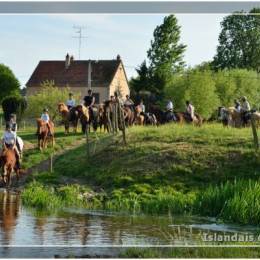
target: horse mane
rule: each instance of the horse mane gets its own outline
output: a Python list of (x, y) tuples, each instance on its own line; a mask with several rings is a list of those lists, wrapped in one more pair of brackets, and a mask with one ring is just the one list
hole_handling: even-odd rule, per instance
[(62, 112), (60, 113), (64, 112), (68, 112), (69, 111), (67, 105), (66, 107), (65, 103), (61, 102), (59, 103), (58, 104), (58, 108), (59, 112)]

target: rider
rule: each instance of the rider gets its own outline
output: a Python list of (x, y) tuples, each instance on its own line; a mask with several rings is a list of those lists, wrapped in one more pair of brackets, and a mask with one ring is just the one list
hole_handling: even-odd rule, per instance
[(16, 133), (12, 131), (12, 129), (11, 124), (7, 123), (6, 125), (6, 129), (3, 135), (2, 140), (3, 149), (8, 148), (14, 149), (15, 153), (16, 161), (16, 165), (19, 170), (20, 168), (20, 150), (19, 152), (17, 145), (16, 147), (17, 141), (17, 137)]
[(249, 103), (246, 97), (245, 96), (241, 98), (242, 102), (241, 107), (241, 116), (244, 123), (245, 124), (247, 124), (248, 119), (249, 115), (248, 113), (250, 112), (251, 108)]
[(192, 105), (190, 101), (186, 101), (186, 114), (192, 122), (194, 119), (194, 110), (195, 110), (193, 105)]
[(91, 89), (88, 90), (88, 95), (84, 97), (84, 105), (87, 107), (89, 107), (90, 117), (93, 118), (94, 116), (93, 107), (95, 103), (95, 96), (94, 98), (93, 93)]
[(48, 109), (46, 108), (43, 109), (43, 114), (41, 116), (41, 120), (45, 122), (48, 128), (48, 129), (50, 133), (50, 128), (51, 130), (50, 125), (50, 118), (48, 113)]
[(167, 101), (166, 110), (166, 120), (169, 121), (176, 121), (176, 118), (173, 112), (174, 109), (173, 102), (170, 100)]
[(234, 101), (235, 106), (235, 110), (238, 112), (240, 112), (241, 108), (241, 106), (240, 102), (236, 99)]
[(131, 99), (129, 95), (126, 95), (126, 99), (124, 103), (125, 108), (126, 107), (129, 107), (133, 112), (134, 110), (134, 103), (132, 99)]
[(76, 103), (74, 98), (73, 100), (73, 93), (69, 93), (69, 98), (66, 103), (67, 106), (69, 110), (74, 107), (75, 107)]
[(139, 105), (140, 106), (142, 110), (141, 114), (144, 115), (145, 113), (145, 106), (142, 99), (141, 98)]
[(15, 116), (15, 114), (11, 114), (10, 117), (9, 123), (11, 127), (12, 131), (16, 133), (17, 131), (16, 114)]

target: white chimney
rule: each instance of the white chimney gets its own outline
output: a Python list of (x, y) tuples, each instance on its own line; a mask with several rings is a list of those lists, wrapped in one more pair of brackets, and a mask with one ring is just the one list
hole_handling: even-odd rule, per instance
[(88, 89), (91, 89), (91, 75), (92, 71), (91, 64), (91, 60), (89, 60), (88, 67)]
[(65, 58), (65, 68), (68, 69), (70, 65), (70, 57), (68, 53), (67, 54)]

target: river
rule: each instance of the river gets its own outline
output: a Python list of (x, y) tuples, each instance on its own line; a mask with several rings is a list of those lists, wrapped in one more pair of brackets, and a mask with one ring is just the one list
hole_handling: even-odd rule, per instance
[[(215, 238), (219, 235), (218, 239), (225, 235), (230, 236), (238, 236), (246, 238), (251, 235), (257, 236), (259, 230), (252, 226), (243, 226), (231, 224), (222, 224), (217, 222), (212, 218), (202, 218), (194, 216), (156, 216), (120, 214), (98, 211), (91, 211), (83, 209), (75, 209), (71, 208), (53, 213), (44, 213), (38, 210), (27, 208), (22, 205), (20, 195), (16, 193), (1, 190), (0, 195), (0, 257), (36, 257), (97, 256), (116, 256), (120, 250), (123, 250), (128, 247), (141, 246), (174, 246), (209, 245), (213, 243), (204, 239), (210, 240), (210, 235)], [(237, 242), (230, 241), (229, 243), (233, 244)]]

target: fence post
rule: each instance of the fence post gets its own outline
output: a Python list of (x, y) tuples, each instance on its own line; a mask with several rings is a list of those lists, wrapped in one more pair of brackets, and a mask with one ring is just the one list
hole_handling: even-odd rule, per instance
[(251, 115), (251, 121), (252, 131), (253, 133), (254, 145), (257, 152), (259, 148), (259, 142), (257, 132), (256, 126), (255, 119), (252, 113)]
[(123, 142), (126, 146), (127, 143), (126, 142), (125, 125), (125, 122), (123, 112), (123, 110), (122, 110), (120, 105), (118, 101), (118, 110), (117, 112), (119, 116), (120, 125), (122, 133), (123, 138)]
[(85, 131), (86, 139), (87, 149), (87, 153), (88, 159), (90, 154), (89, 143), (89, 135), (88, 126)]

